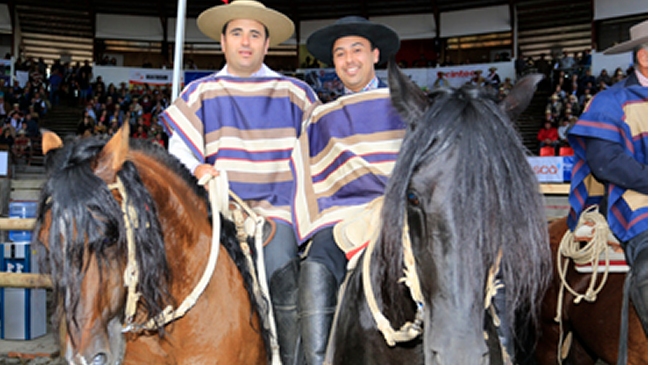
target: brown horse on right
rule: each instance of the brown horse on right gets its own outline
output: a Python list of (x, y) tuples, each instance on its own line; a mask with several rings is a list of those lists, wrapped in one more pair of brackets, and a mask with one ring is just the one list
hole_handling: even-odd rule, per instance
[[(579, 304), (573, 304), (574, 296), (567, 292), (564, 297), (562, 318), (564, 337), (572, 331), (572, 344), (564, 362), (576, 365), (595, 364), (598, 359), (614, 365), (617, 361), (623, 286), (625, 278), (625, 274), (615, 273), (609, 275), (606, 284), (593, 303), (583, 301)], [(553, 280), (543, 300), (540, 319), (541, 333), (536, 349), (536, 359), (539, 364), (558, 364), (557, 351), (560, 333), (559, 324), (555, 321), (558, 293), (561, 283), (554, 260)], [(628, 365), (647, 364), (647, 349), (648, 343), (640, 322), (631, 303), (629, 310)], [(568, 228), (565, 217), (549, 223), (549, 236), (553, 257), (556, 257), (560, 242)], [(577, 273), (573, 265), (568, 265), (567, 281), (577, 292), (583, 293), (589, 284), (590, 274)]]

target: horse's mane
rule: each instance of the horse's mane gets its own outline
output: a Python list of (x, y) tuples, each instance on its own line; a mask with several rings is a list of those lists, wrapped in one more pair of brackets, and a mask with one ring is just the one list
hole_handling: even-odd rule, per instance
[[(421, 120), (414, 121), (415, 126), (408, 131), (387, 187), (382, 217), (383, 222), (380, 240), (380, 260), (385, 272), (381, 273), (391, 281), (402, 276), (403, 261), (401, 239), (409, 185), (413, 175), (426, 166), (441, 164), (451, 175), (452, 183), (448, 193), (452, 202), (450, 222), (454, 229), (455, 244), (464, 245), (463, 264), (467, 269), (474, 268), (478, 282), (472, 284), (475, 290), (484, 290), (483, 277), (502, 246), (503, 255), (501, 269), (503, 281), (507, 284), (507, 308), (511, 313), (522, 304), (530, 305), (530, 313), (536, 313), (536, 306), (549, 279), (550, 267), (544, 211), (540, 194), (529, 194), (538, 191), (536, 178), (526, 159), (524, 147), (509, 118), (502, 112), (493, 96), (481, 88), (466, 85), (458, 89), (442, 88), (429, 95), (430, 105)], [(403, 294), (403, 286), (390, 285), (384, 289), (394, 291), (382, 294), (388, 298)], [(456, 153), (455, 165), (448, 157)], [(506, 318), (513, 319), (515, 315), (511, 314)], [(476, 251), (482, 255), (471, 254)]]
[[(112, 260), (123, 260), (126, 256), (126, 237), (121, 208), (104, 182), (94, 174), (92, 168), (96, 163), (96, 157), (107, 141), (88, 137), (67, 143), (62, 148), (49, 152), (46, 157), (47, 181), (41, 192), (36, 231), (38, 232), (45, 218), (45, 213), (51, 211), (53, 218), (49, 233), (49, 255), (40, 255), (51, 258), (52, 262), (43, 262), (43, 269), (53, 276), (55, 295), (61, 295), (67, 287), (66, 308), (58, 308), (54, 321), (58, 321), (62, 310), (74, 310), (79, 301), (79, 285), (87, 268), (82, 266), (86, 240), (90, 253), (96, 254), (99, 265), (110, 265)], [(142, 182), (134, 163), (127, 160), (118, 174), (124, 184), (129, 200), (138, 214), (138, 223), (135, 229), (136, 253), (140, 274), (138, 289), (142, 295), (141, 302), (149, 316), (155, 316), (167, 306), (176, 304), (168, 291), (170, 275), (162, 231), (157, 215), (156, 203)], [(197, 184), (197, 180), (181, 162), (156, 144), (131, 138), (130, 149), (142, 152), (181, 177), (187, 185), (188, 191), (202, 198), (208, 211), (209, 206), (205, 189)], [(253, 280), (236, 237), (235, 224), (221, 217), (222, 225), (220, 241), (234, 261), (242, 275), (253, 309), (263, 317), (265, 312), (260, 309), (267, 303), (257, 303), (253, 291)], [(262, 328), (262, 333), (268, 348), (268, 329)], [(116, 250), (108, 250), (116, 245)]]

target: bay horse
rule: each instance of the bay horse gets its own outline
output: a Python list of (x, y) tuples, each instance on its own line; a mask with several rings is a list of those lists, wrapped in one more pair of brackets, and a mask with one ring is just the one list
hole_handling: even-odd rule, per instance
[[(492, 296), (486, 292), (489, 274), (498, 268), (505, 287), (506, 308), (502, 326), (514, 330), (512, 323), (518, 308), (528, 307), (527, 314), (533, 313), (548, 281), (551, 266), (543, 204), (536, 178), (526, 158), (525, 149), (512, 122), (527, 107), (542, 76), (533, 74), (520, 80), (503, 101), (499, 102), (484, 88), (466, 85), (458, 89), (442, 88), (434, 90), (428, 97), (392, 64), (389, 68), (389, 84), (392, 103), (407, 124), (407, 131), (385, 193), (380, 232), (373, 251), (368, 247), (347, 279), (346, 286), (342, 289), (325, 360), (326, 364), (494, 364), (505, 362), (484, 303)], [(412, 332), (422, 332), (411, 339), (388, 344), (389, 331), (378, 330), (377, 311), (395, 332), (407, 321)], [(413, 261), (422, 299), (414, 301), (408, 287), (401, 281), (408, 255)], [(406, 255), (405, 243), (409, 238), (411, 254)]]
[[(52, 322), (63, 327), (61, 338), (62, 354), (70, 364), (265, 364), (269, 363), (268, 332), (262, 325), (264, 303), (253, 300), (252, 277), (245, 264), (245, 257), (239, 245), (234, 224), (221, 216), (220, 244), (212, 246), (212, 229), (205, 190), (179, 161), (155, 144), (129, 138), (127, 123), (108, 142), (95, 138), (83, 138), (62, 145), (61, 139), (53, 133), (47, 132), (43, 138), (47, 178), (41, 193), (33, 243), (39, 250), (44, 271), (52, 276), (56, 309)], [(182, 304), (203, 277), (211, 252), (219, 253), (215, 268), (201, 294), (195, 298), (195, 305), (181, 317), (164, 319), (158, 315)], [(137, 285), (127, 287), (127, 266), (140, 268), (131, 278)], [(127, 302), (134, 304), (130, 322)], [(128, 291), (135, 287), (133, 302)]]
[[(573, 303), (574, 296), (566, 291), (563, 301), (562, 320), (564, 337), (571, 331), (572, 339), (565, 362), (576, 365), (594, 365), (599, 358), (609, 364), (617, 363), (622, 296), (625, 273), (610, 273), (605, 284), (594, 302), (581, 301), (578, 305)], [(554, 259), (553, 278), (550, 286), (542, 302), (540, 319), (539, 321), (541, 333), (535, 352), (537, 362), (542, 365), (558, 364), (558, 345), (561, 331), (558, 323), (554, 321), (556, 314), (558, 292), (561, 284)], [(641, 324), (632, 305), (629, 305), (628, 342), (628, 365), (648, 364), (647, 353), (648, 343)], [(555, 258), (561, 241), (568, 228), (566, 217), (550, 222), (548, 226), (551, 250)], [(567, 281), (578, 293), (584, 293), (589, 284), (592, 275), (577, 272), (572, 265), (568, 265)]]

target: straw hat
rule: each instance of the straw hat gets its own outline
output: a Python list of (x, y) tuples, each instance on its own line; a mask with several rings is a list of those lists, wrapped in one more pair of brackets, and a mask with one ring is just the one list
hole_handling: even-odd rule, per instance
[(332, 64), (333, 57), (332, 52), (333, 45), (337, 39), (348, 36), (359, 36), (369, 40), (372, 45), (378, 48), (380, 52), (378, 64), (384, 63), (392, 56), (396, 54), (400, 46), (400, 39), (396, 32), (390, 27), (380, 24), (372, 22), (360, 16), (348, 16), (339, 19), (334, 23), (318, 30), (309, 36), (306, 42), (307, 50), (319, 60), (325, 63)]
[(262, 3), (252, 0), (237, 0), (227, 4), (215, 6), (202, 12), (197, 19), (197, 24), (200, 30), (207, 36), (219, 42), (220, 42), (223, 27), (229, 22), (236, 19), (249, 19), (258, 21), (265, 26), (268, 30), (270, 40), (269, 46), (275, 46), (287, 40), (294, 33), (294, 24), (288, 17), (281, 13), (272, 9), (265, 7)]
[(612, 54), (617, 54), (630, 51), (634, 49), (637, 46), (647, 43), (648, 37), (648, 21), (646, 20), (643, 22), (635, 25), (631, 27), (629, 31), (630, 35), (630, 40), (620, 43), (609, 48), (604, 50), (603, 54), (607, 55)]

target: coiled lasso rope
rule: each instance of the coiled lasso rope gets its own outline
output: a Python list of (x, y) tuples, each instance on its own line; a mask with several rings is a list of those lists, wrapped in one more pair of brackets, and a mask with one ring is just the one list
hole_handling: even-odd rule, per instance
[[(562, 318), (564, 294), (566, 290), (574, 296), (573, 303), (578, 304), (583, 300), (594, 302), (607, 281), (609, 270), (610, 261), (607, 241), (610, 234), (610, 230), (605, 218), (598, 211), (598, 205), (593, 205), (585, 210), (581, 215), (577, 224), (576, 232), (579, 227), (586, 226), (591, 227), (592, 234), (585, 246), (576, 238), (574, 232), (569, 230), (563, 235), (557, 254), (557, 269), (561, 283), (558, 294), (556, 315), (554, 319), (560, 326), (560, 331), (558, 351), (558, 358), (560, 363), (567, 355), (567, 349), (563, 349), (563, 335)], [(582, 295), (569, 285), (566, 278), (570, 259), (577, 265), (591, 264), (593, 270), (588, 287)], [(599, 258), (604, 251), (605, 267), (601, 281), (597, 287)]]

